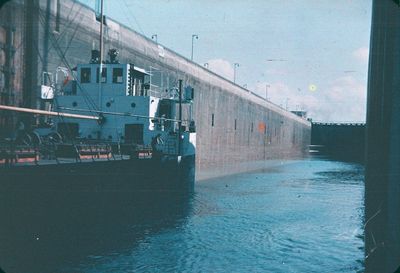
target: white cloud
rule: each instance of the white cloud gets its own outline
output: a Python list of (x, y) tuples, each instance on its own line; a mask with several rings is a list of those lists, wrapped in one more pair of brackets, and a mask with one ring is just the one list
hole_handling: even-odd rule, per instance
[[(347, 76), (338, 78), (326, 86), (318, 86), (316, 91), (305, 90), (297, 88), (292, 88), (282, 82), (269, 83), (268, 96), (270, 101), (285, 108), (287, 102), (289, 110), (306, 110), (309, 117), (316, 121), (331, 122), (361, 122), (365, 121), (366, 107), (366, 85), (351, 76)], [(255, 93), (265, 97), (266, 83), (259, 83), (254, 87)]]
[(271, 68), (266, 70), (266, 74), (271, 76), (272, 75), (280, 75), (280, 76), (284, 75), (288, 75), (288, 71), (286, 69), (278, 68)]
[[(314, 108), (318, 105), (318, 100), (311, 94), (309, 94), (302, 90), (297, 89), (293, 89), (284, 83), (280, 82), (269, 84), (268, 91), (268, 99), (272, 102), (285, 108), (288, 103), (288, 110), (296, 110)], [(261, 96), (265, 97), (266, 89), (266, 83), (258, 83), (255, 88), (255, 92)]]
[(234, 73), (234, 69), (232, 64), (228, 61), (221, 59), (211, 59), (213, 60), (208, 60), (207, 62), (209, 65), (209, 69), (219, 75), (229, 80), (233, 81)]
[(352, 54), (355, 59), (362, 63), (368, 63), (369, 55), (369, 48), (367, 47), (362, 47), (357, 49), (352, 53)]
[(345, 76), (337, 79), (328, 87), (324, 98), (328, 109), (330, 110), (330, 116), (333, 120), (346, 121), (364, 121), (366, 116), (366, 107), (367, 89), (366, 84), (363, 83), (351, 76)]

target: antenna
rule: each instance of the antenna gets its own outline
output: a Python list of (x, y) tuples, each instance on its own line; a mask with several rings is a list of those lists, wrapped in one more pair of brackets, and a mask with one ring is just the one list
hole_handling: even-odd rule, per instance
[(104, 22), (103, 5), (103, 0), (99, 0), (101, 1), (100, 14), (100, 46), (100, 66), (101, 66), (103, 59), (103, 26)]
[(99, 71), (100, 78), (99, 83), (98, 102), (99, 107), (100, 111), (102, 109), (102, 105), (101, 104), (102, 100), (101, 79), (102, 72), (103, 58), (103, 29), (104, 19), (103, 0), (100, 0), (100, 42), (99, 53), (100, 55), (99, 62), (100, 60)]

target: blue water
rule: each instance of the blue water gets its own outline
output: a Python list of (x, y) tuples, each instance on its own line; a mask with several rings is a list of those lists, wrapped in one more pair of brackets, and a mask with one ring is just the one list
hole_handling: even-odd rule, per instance
[[(363, 271), (364, 168), (357, 164), (314, 159), (289, 162), (273, 169), (205, 181), (197, 182), (194, 196), (188, 198), (168, 200), (172, 193), (164, 192), (157, 198), (133, 204), (127, 203), (121, 217), (107, 221), (111, 226), (107, 233), (102, 226), (95, 236), (82, 236), (83, 240), (76, 240), (74, 250), (79, 253), (71, 259), (62, 260), (61, 272), (352, 272)], [(88, 244), (97, 245), (89, 249)]]

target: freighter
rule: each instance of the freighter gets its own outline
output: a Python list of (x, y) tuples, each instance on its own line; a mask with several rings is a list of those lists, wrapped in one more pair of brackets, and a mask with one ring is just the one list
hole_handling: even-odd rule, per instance
[(132, 63), (120, 63), (118, 59), (119, 52), (115, 49), (108, 50), (108, 60), (104, 61), (103, 57), (104, 45), (103, 41), (104, 29), (103, 1), (101, 1), (99, 44), (99, 50), (93, 49), (90, 62), (86, 64), (79, 64), (73, 68), (69, 66), (67, 60), (63, 61), (67, 67), (58, 66), (54, 72), (43, 71), (40, 89), (40, 100), (41, 110), (4, 105), (0, 105), (0, 110), (23, 112), (31, 116), (26, 119), (35, 119), (36, 126), (30, 126), (26, 129), (22, 118), (15, 131), (2, 141), (0, 148), (0, 173), (2, 190), (77, 191), (125, 191), (146, 189), (192, 191), (194, 187), (195, 171), (195, 150), (196, 140), (195, 125), (192, 115), (192, 102), (195, 90), (190, 86), (182, 87), (182, 80), (177, 81), (176, 85), (171, 88), (163, 90), (152, 88), (151, 79), (152, 74)]
[(132, 64), (120, 64), (117, 58), (118, 51), (111, 49), (108, 54), (110, 58), (106, 62), (100, 61), (100, 52), (93, 49), (90, 64), (80, 64), (72, 71), (59, 67), (54, 74), (46, 73), (49, 85), (41, 85), (41, 99), (48, 110), (38, 110), (0, 105), (0, 109), (31, 114), (41, 115), (39, 126), (32, 131), (25, 130), (22, 121), (13, 138), (3, 141), (0, 148), (0, 174), (2, 182), (2, 190), (15, 189), (21, 190), (104, 191), (119, 191), (148, 189), (177, 190), (193, 190), (194, 184), (195, 146), (196, 141), (195, 124), (191, 116), (192, 99), (194, 90), (190, 86), (182, 87), (182, 81), (178, 81), (178, 86), (170, 90), (156, 91), (150, 88), (149, 80), (150, 74), (143, 69)]

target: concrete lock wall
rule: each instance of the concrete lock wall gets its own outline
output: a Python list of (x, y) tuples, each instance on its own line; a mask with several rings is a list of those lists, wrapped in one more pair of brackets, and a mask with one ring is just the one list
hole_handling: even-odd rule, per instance
[[(163, 88), (170, 88), (176, 85), (178, 79), (183, 79), (183, 86), (189, 85), (195, 89), (194, 114), (197, 128), (196, 175), (200, 179), (263, 168), (279, 159), (292, 158), (304, 155), (307, 151), (310, 142), (311, 126), (309, 122), (259, 97), (180, 55), (155, 43), (151, 40), (107, 17), (105, 31), (105, 53), (111, 48), (119, 49), (119, 61), (132, 63), (149, 71), (155, 71), (152, 81), (159, 84), (163, 83)], [(88, 7), (75, 1), (39, 0), (40, 8), (36, 15), (38, 23), (38, 40), (31, 55), (27, 56), (33, 66), (37, 63), (36, 71), (31, 71), (38, 80), (36, 85), (40, 85), (41, 71), (54, 72), (59, 65), (73, 67), (78, 63), (89, 62), (91, 48), (99, 49), (99, 31), (100, 23), (96, 21), (94, 11)], [(38, 99), (33, 102), (33, 107), (41, 107)], [(21, 4), (20, 8), (25, 8), (23, 1), (17, 1)]]

